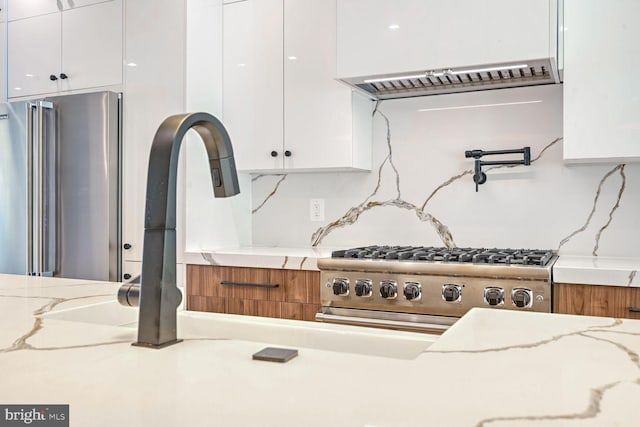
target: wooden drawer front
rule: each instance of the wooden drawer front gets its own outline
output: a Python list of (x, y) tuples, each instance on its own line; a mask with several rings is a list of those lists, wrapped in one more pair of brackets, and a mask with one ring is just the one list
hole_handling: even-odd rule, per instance
[(284, 293), (284, 276), (282, 270), (233, 267), (201, 266), (188, 265), (187, 272), (188, 294), (215, 297), (225, 297), (241, 299), (282, 300)]
[(572, 284), (560, 284), (556, 283), (554, 286), (554, 311), (558, 313), (587, 315), (592, 316), (596, 316), (626, 318), (640, 318), (640, 288), (628, 287), (599, 286)]
[(285, 297), (284, 301), (316, 304), (320, 304), (320, 271), (286, 270), (285, 270)]
[[(313, 271), (269, 269), (215, 266), (187, 265), (187, 293), (186, 306), (188, 310), (291, 319), (314, 321), (316, 313), (320, 311), (320, 272)], [(279, 285), (277, 288), (254, 286), (242, 286), (251, 284)], [(236, 285), (223, 285), (222, 282), (232, 282)]]

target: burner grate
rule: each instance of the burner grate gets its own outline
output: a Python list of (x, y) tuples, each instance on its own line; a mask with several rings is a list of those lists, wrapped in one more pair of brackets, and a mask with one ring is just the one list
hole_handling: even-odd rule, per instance
[(539, 266), (543, 267), (551, 261), (555, 254), (552, 250), (524, 249), (453, 248), (412, 246), (370, 246), (334, 251), (331, 258), (348, 258), (359, 259), (412, 261), (423, 262), (464, 263)]

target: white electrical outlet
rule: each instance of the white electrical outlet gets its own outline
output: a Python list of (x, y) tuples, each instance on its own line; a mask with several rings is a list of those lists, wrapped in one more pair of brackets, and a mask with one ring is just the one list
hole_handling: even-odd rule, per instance
[(310, 199), (310, 221), (324, 221), (324, 199)]

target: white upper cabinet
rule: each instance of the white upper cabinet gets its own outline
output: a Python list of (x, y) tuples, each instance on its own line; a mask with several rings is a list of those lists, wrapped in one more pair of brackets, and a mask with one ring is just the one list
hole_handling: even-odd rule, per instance
[(5, 102), (7, 98), (6, 89), (6, 4), (5, 0), (0, 0), (0, 102)]
[(557, 14), (556, 2), (552, 0), (519, 1), (507, 0), (485, 0), (481, 1), (457, 0), (337, 0), (338, 34), (338, 76), (343, 77), (377, 75), (407, 71), (442, 69), (463, 66), (505, 63), (529, 59), (548, 58), (555, 47), (555, 25), (551, 26)]
[(56, 0), (57, 2), (62, 3), (63, 10), (70, 9), (78, 8), (90, 5), (106, 2), (111, 0)]
[(11, 21), (19, 19), (52, 13), (59, 12), (61, 9), (61, 2), (54, 0), (8, 0), (8, 20)]
[(564, 129), (564, 159), (569, 162), (607, 162), (640, 161), (640, 83), (634, 77), (640, 67), (640, 28), (636, 22), (640, 12), (640, 3), (636, 0), (564, 0), (564, 83), (563, 87)]
[(52, 75), (57, 81), (60, 70), (61, 48), (59, 35), (61, 31), (61, 22), (59, 14), (47, 14), (8, 23), (9, 40), (8, 45), (8, 96), (13, 97), (54, 92), (59, 90), (58, 82), (50, 79)]
[(58, 12), (63, 10), (76, 8), (98, 3), (101, 3), (110, 0), (8, 0), (8, 20), (10, 21), (52, 13)]
[[(223, 120), (233, 142), (235, 159), (238, 169), (243, 170), (282, 168), (283, 119), (283, 0), (248, 0), (224, 5), (223, 40)], [(275, 156), (271, 156), (271, 151), (275, 151)]]
[(224, 4), (224, 29), (223, 118), (233, 142), (237, 166), (240, 171), (261, 172), (329, 170), (368, 170), (371, 166), (371, 113), (374, 103), (353, 93), (351, 89), (334, 80), (336, 51), (335, 1), (295, 0), (248, 0)]
[[(62, 65), (60, 69), (69, 77), (63, 83), (63, 90), (70, 90), (120, 84), (122, 80), (122, 46), (123, 42), (122, 17), (122, 0), (116, 0), (112, 2), (99, 4), (95, 6), (72, 9), (62, 12)], [(82, 2), (75, 0), (76, 5)]]
[(360, 167), (366, 169), (370, 167), (363, 157), (352, 151), (360, 148), (354, 145), (351, 95), (351, 89), (334, 80), (336, 63), (335, 1), (300, 0), (285, 0), (284, 21), (284, 74), (285, 78), (284, 97), (284, 149), (291, 154), (284, 157), (284, 168), (289, 169), (342, 168)]
[(78, 7), (56, 12), (10, 21), (8, 25), (8, 97), (18, 97), (121, 84), (122, 80), (122, 0), (114, 0), (85, 7)]
[(0, 102), (5, 102), (7, 98), (6, 89), (6, 60), (5, 49), (6, 45), (5, 41), (6, 31), (6, 23), (1, 21), (0, 22)]

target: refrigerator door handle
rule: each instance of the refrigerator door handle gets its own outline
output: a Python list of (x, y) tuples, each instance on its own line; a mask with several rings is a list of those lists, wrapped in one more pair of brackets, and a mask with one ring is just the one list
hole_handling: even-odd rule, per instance
[[(38, 101), (35, 105), (35, 109), (37, 117), (36, 135), (35, 146), (36, 144), (37, 172), (37, 181), (35, 187), (36, 196), (35, 200), (37, 208), (36, 217), (36, 228), (37, 232), (36, 241), (35, 262), (33, 275), (39, 276), (44, 275), (52, 276), (55, 268), (55, 245), (51, 246), (53, 253), (47, 254), (47, 244), (46, 235), (47, 227), (51, 227), (55, 225), (50, 223), (45, 224), (45, 210), (46, 204), (45, 183), (47, 168), (47, 160), (49, 153), (45, 152), (45, 109), (53, 109), (53, 103), (46, 101)], [(34, 108), (30, 108), (32, 117)], [(49, 149), (55, 150), (55, 145)], [(33, 204), (33, 197), (31, 197), (31, 204)], [(33, 186), (30, 186), (31, 191), (33, 192)], [(31, 133), (33, 136), (33, 129)]]
[(27, 151), (27, 222), (27, 275), (33, 276), (36, 272), (34, 261), (34, 202), (34, 181), (33, 177), (34, 165), (33, 151), (34, 141), (34, 112), (36, 109), (36, 103), (27, 103)]
[[(50, 161), (51, 155), (55, 160), (57, 132), (55, 128), (55, 118), (53, 122), (51, 137), (46, 133), (48, 128), (45, 119), (45, 110), (54, 110), (53, 103), (48, 101), (39, 101), (37, 104), (38, 126), (38, 240), (38, 275), (45, 276), (52, 276), (56, 266), (55, 239), (55, 214), (51, 214), (53, 208), (49, 205), (55, 198), (49, 197), (48, 191), (55, 191), (48, 180), (55, 182), (56, 170), (55, 162)], [(53, 142), (48, 145), (48, 140)]]
[(44, 117), (42, 104), (38, 101), (37, 106), (37, 154), (37, 180), (36, 187), (37, 223), (37, 253), (36, 257), (37, 267), (36, 271), (37, 275), (41, 275), (44, 269), (44, 241), (45, 237), (44, 232), (44, 175), (45, 171), (44, 150)]

